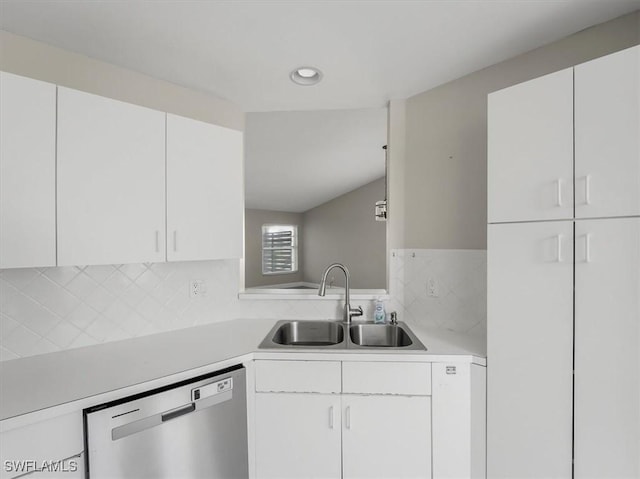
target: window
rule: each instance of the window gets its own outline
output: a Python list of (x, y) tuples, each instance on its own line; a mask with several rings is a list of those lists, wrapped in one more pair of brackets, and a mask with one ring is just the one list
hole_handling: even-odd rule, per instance
[(293, 225), (263, 225), (262, 230), (262, 271), (264, 275), (292, 273), (298, 271), (297, 236), (297, 226)]

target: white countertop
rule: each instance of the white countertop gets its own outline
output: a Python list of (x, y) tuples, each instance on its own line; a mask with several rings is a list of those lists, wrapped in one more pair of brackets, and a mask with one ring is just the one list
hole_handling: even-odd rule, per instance
[[(0, 421), (35, 412), (111, 393), (126, 395), (135, 393), (134, 387), (167, 377), (167, 384), (183, 379), (185, 374), (200, 374), (202, 369), (213, 366), (226, 367), (229, 360), (240, 362), (252, 359), (249, 355), (257, 350), (258, 345), (273, 326), (277, 320), (255, 319), (237, 319), (126, 340), (2, 362), (0, 366)], [(404, 356), (467, 356), (469, 360), (483, 365), (486, 347), (480, 341), (453, 333), (425, 330), (410, 323), (411, 329), (427, 348), (427, 351), (388, 352), (384, 355), (396, 354)], [(273, 354), (293, 356), (307, 355), (306, 351), (260, 350), (261, 354)], [(372, 352), (336, 351), (322, 351), (322, 356), (331, 355), (376, 354)], [(74, 406), (81, 408), (107, 401), (111, 397), (104, 397), (102, 401), (89, 404), (84, 401)]]

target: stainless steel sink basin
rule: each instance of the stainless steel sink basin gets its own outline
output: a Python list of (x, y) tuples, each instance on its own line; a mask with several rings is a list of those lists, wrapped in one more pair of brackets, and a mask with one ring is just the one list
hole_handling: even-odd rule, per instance
[(329, 321), (289, 321), (279, 326), (275, 331), (271, 338), (274, 343), (287, 346), (296, 346), (319, 347), (330, 346), (339, 344), (344, 341), (344, 330), (341, 323)]
[(360, 346), (373, 347), (405, 347), (410, 346), (414, 343), (411, 338), (401, 326), (380, 324), (358, 324), (350, 326), (350, 338), (353, 343)]
[(399, 322), (398, 325), (365, 323), (358, 322), (351, 325), (339, 321), (295, 320), (282, 320), (277, 322), (259, 346), (260, 349), (301, 349), (376, 350), (427, 350), (405, 323)]

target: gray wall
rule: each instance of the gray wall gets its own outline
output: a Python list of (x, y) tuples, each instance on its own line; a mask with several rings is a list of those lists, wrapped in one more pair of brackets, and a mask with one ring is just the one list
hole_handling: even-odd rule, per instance
[[(303, 245), (301, 240), (304, 236), (304, 229), (302, 225), (303, 217), (302, 213), (294, 213), (252, 209), (245, 209), (245, 287), (249, 288), (283, 283), (298, 282), (303, 280), (302, 268), (303, 264)], [(262, 228), (263, 224), (283, 224), (298, 225), (298, 233), (300, 238), (298, 255), (300, 262), (298, 272), (289, 274), (267, 275), (262, 275)]]
[(104, 62), (0, 30), (0, 70), (37, 79), (147, 107), (180, 115), (238, 130), (244, 130), (244, 114), (240, 107), (224, 99), (208, 94), (185, 88), (172, 83), (154, 78)]
[[(350, 271), (352, 282), (351, 287), (367, 289), (386, 289), (386, 222), (375, 221), (375, 202), (385, 198), (385, 186), (384, 177), (305, 212), (303, 217), (304, 231), (303, 246), (304, 281), (318, 283), (326, 267), (333, 262), (344, 263)], [(335, 271), (335, 285), (344, 285), (343, 276), (339, 271)]]
[[(406, 100), (406, 116), (399, 120), (393, 114), (402, 114), (405, 104), (391, 102), (390, 115), (390, 215), (394, 215), (397, 208), (402, 208), (399, 221), (392, 217), (391, 248), (486, 249), (487, 144), (486, 101), (488, 93), (632, 46), (640, 43), (640, 11), (630, 14), (579, 32), (571, 36), (414, 96)], [(399, 194), (398, 187), (404, 188), (404, 197), (394, 206), (393, 201)], [(399, 144), (406, 127), (405, 145)]]

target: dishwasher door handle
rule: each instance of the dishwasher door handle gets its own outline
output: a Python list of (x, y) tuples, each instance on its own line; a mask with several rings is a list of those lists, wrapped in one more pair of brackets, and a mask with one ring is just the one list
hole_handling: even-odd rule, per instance
[(192, 412), (196, 410), (195, 403), (191, 403), (181, 407), (167, 412), (162, 414), (161, 417), (162, 423), (170, 420)]

